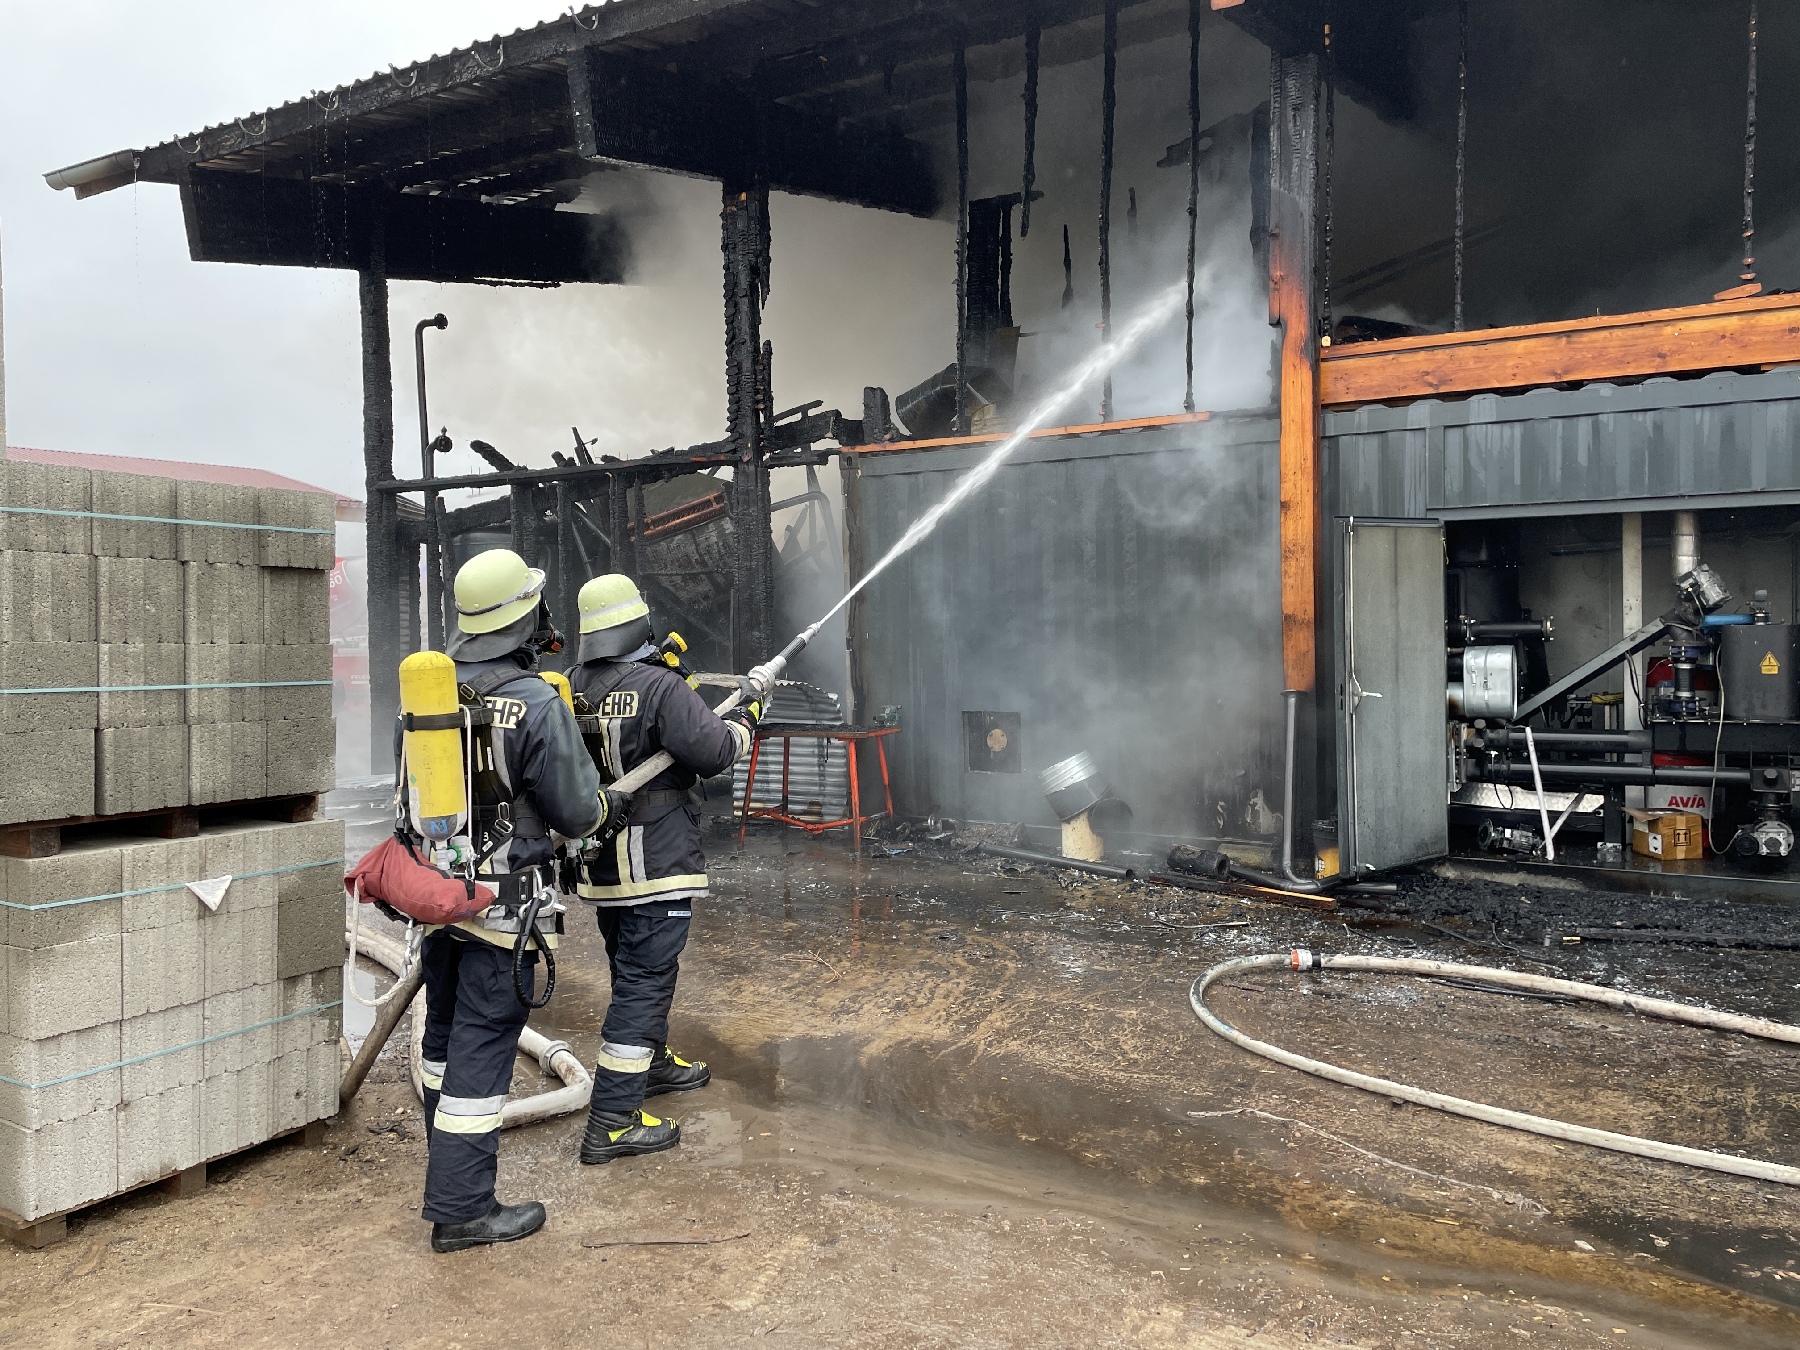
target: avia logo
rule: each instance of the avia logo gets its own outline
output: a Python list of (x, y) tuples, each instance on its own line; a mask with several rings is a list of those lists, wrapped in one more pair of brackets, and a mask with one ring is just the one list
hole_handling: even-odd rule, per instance
[(1707, 804), (1705, 794), (1696, 794), (1688, 795), (1671, 794), (1668, 803), (1668, 808), (1695, 808), (1704, 809)]
[(1773, 676), (1779, 675), (1781, 669), (1779, 661), (1774, 655), (1772, 651), (1767, 651), (1760, 663), (1760, 670), (1764, 675)]

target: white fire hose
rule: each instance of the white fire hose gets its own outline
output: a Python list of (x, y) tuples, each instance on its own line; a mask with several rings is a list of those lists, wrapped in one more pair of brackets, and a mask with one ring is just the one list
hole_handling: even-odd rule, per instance
[[(593, 1087), (592, 1077), (565, 1040), (551, 1040), (528, 1026), (521, 1032), (518, 1049), (536, 1058), (543, 1070), (558, 1077), (565, 1086), (523, 1099), (507, 1101), (503, 1107), (501, 1128), (534, 1123), (587, 1108)], [(399, 977), (407, 967), (406, 946), (385, 935), (363, 930), (357, 938), (359, 954), (370, 958)], [(410, 1045), (411, 1078), (416, 1093), (423, 1099), (422, 1048), (425, 1023), (425, 996), (422, 990), (413, 1000)]]
[(1219, 963), (1193, 982), (1189, 1000), (1198, 1019), (1216, 1034), (1250, 1052), (1297, 1070), (1370, 1092), (1497, 1125), (1618, 1152), (1800, 1187), (1800, 1168), (1611, 1132), (1474, 1102), (1334, 1066), (1250, 1037), (1224, 1021), (1205, 1006), (1205, 992), (1216, 980), (1253, 970), (1287, 968), (1304, 971), (1339, 970), (1401, 973), (1431, 978), (1450, 978), (1583, 1000), (1689, 1024), (1800, 1045), (1800, 1026), (1720, 1012), (1691, 1005), (1630, 994), (1590, 984), (1499, 969), (1419, 959), (1319, 955), (1304, 950), (1247, 957)]

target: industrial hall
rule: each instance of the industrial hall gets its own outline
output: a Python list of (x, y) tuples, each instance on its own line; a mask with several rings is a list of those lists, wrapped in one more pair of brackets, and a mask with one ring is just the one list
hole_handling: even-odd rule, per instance
[[(11, 97), (30, 172), (1, 166), (13, 422), (0, 378), (0, 1007), (0, 1307), (31, 1343), (382, 1344), (619, 1334), (648, 1344), (995, 1345), (1792, 1345), (1800, 1327), (1800, 200), (1800, 12), (1762, 0), (809, 0), (386, 1), (212, 26), (216, 0), (182, 0), (206, 38), (154, 77), (167, 38), (121, 8), (101, 55), (126, 101), (98, 109), (42, 76)], [(19, 70), (75, 31), (49, 13), (0, 21)]]

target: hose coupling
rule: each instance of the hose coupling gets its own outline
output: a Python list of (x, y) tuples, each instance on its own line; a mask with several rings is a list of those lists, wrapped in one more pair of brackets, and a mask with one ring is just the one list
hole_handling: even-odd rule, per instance
[(1322, 956), (1307, 949), (1302, 948), (1292, 950), (1290, 957), (1290, 964), (1295, 971), (1315, 971), (1324, 969)]
[(557, 1054), (566, 1052), (573, 1055), (572, 1046), (565, 1040), (554, 1040), (545, 1045), (537, 1056), (542, 1071), (548, 1074), (556, 1072), (552, 1066), (552, 1061)]

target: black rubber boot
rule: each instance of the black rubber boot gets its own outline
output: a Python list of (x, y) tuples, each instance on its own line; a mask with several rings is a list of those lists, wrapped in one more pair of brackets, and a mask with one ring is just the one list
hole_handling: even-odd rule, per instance
[(675, 1147), (681, 1141), (678, 1121), (652, 1116), (640, 1108), (626, 1114), (591, 1110), (580, 1150), (580, 1161), (584, 1164), (602, 1164), (617, 1158), (656, 1153)]
[(653, 1061), (647, 1077), (645, 1097), (666, 1093), (691, 1091), (704, 1087), (710, 1082), (710, 1072), (705, 1062), (689, 1062), (677, 1055), (666, 1044)]
[(431, 1244), (434, 1251), (440, 1253), (454, 1252), (481, 1245), (512, 1241), (526, 1237), (539, 1230), (546, 1222), (546, 1210), (540, 1202), (527, 1202), (515, 1205), (496, 1204), (488, 1214), (480, 1218), (459, 1223), (433, 1223)]

